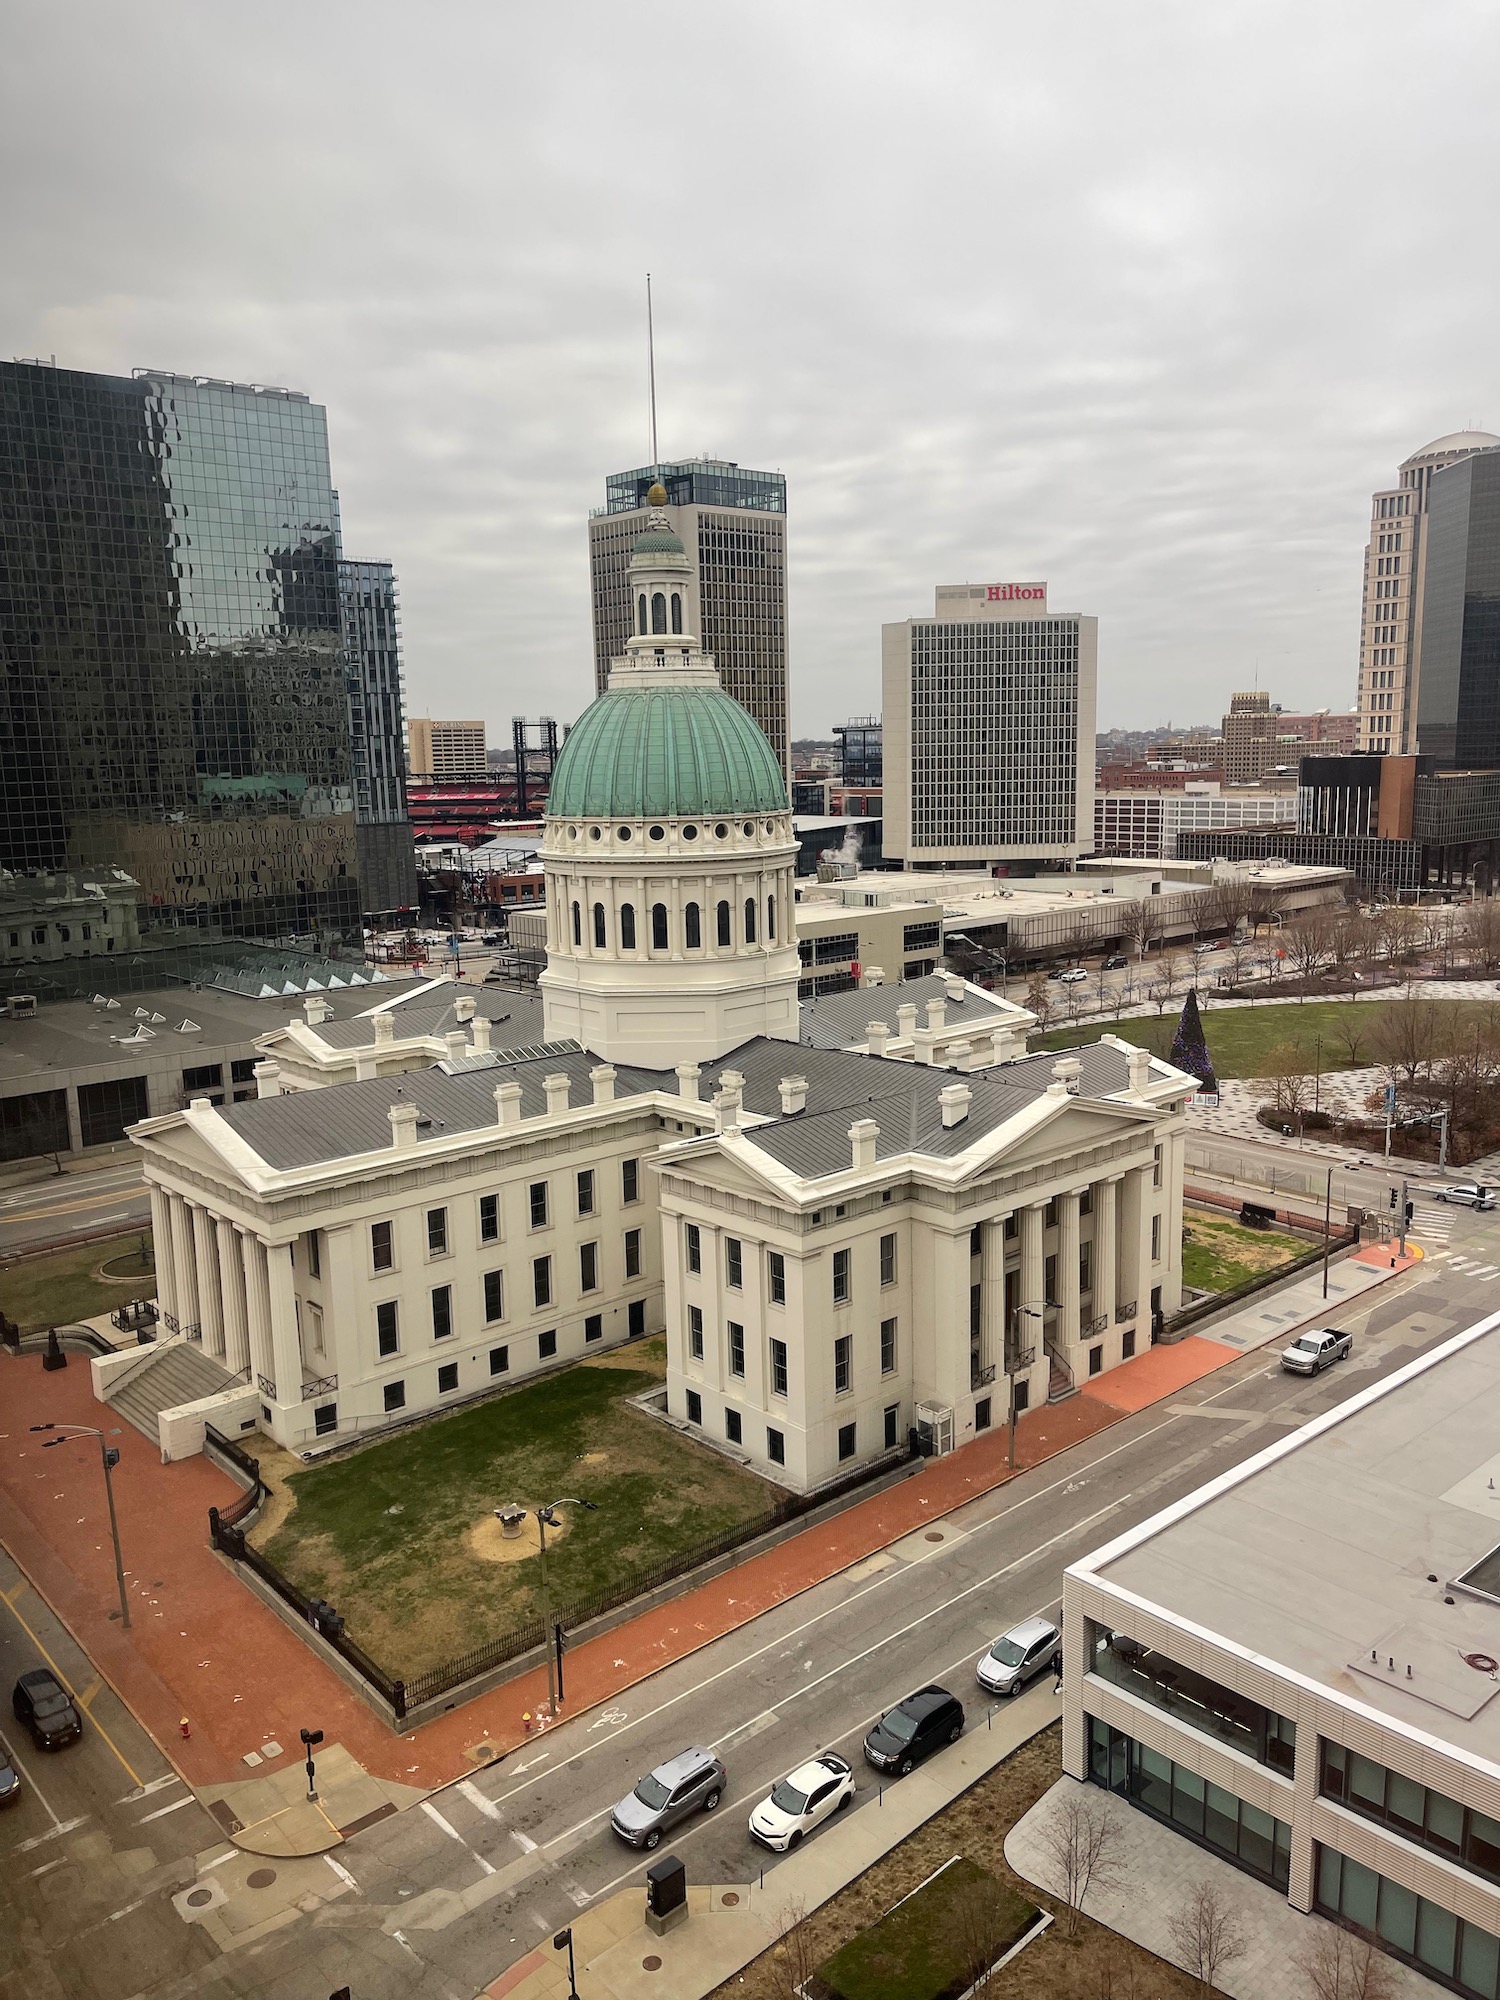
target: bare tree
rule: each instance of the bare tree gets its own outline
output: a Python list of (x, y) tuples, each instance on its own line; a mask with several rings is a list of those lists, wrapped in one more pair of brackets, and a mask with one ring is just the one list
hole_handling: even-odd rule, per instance
[(1306, 1053), (1298, 1043), (1286, 1041), (1275, 1045), (1267, 1051), (1262, 1064), (1263, 1090), (1277, 1114), (1284, 1117), (1294, 1117), (1304, 1109), (1310, 1092)]
[(1120, 928), (1122, 944), (1135, 950), (1137, 957), (1144, 958), (1152, 943), (1161, 937), (1164, 924), (1159, 900), (1148, 893), (1131, 899), (1122, 904)]
[(1392, 1962), (1367, 1939), (1336, 1926), (1321, 1923), (1313, 1940), (1292, 1962), (1302, 1974), (1316, 2000), (1396, 2000), (1399, 1991), (1398, 1976)]
[(1358, 1067), (1375, 1022), (1369, 1017), (1379, 1010), (1373, 1006), (1367, 1007), (1352, 1003), (1336, 1021), (1332, 1030), (1332, 1038), (1346, 1055), (1350, 1067)]
[(1080, 1786), (1054, 1801), (1037, 1826), (1037, 1837), (1057, 1879), (1062, 1882), (1066, 1911), (1063, 1930), (1069, 1937), (1077, 1934), (1079, 1917), (1091, 1888), (1105, 1889), (1118, 1879), (1123, 1866), (1122, 1841), (1105, 1794)]
[(1475, 965), (1488, 972), (1500, 967), (1500, 901), (1486, 899), (1473, 901), (1464, 913), (1463, 934), (1471, 965)]
[(806, 1913), (805, 1901), (792, 1896), (775, 1918), (781, 1935), (762, 1962), (767, 1984), (775, 2000), (804, 2000), (804, 1989), (817, 1968), (819, 1954)]
[(1035, 1015), (1038, 1030), (1045, 1031), (1051, 1022), (1055, 1009), (1051, 991), (1040, 973), (1033, 973), (1026, 993), (1024, 1006)]
[(1371, 1038), (1372, 1046), (1377, 1062), (1387, 1069), (1398, 1087), (1414, 1088), (1439, 1041), (1439, 1008), (1432, 1001), (1420, 998), (1405, 998), (1375, 1007), (1376, 1019)]
[(991, 1879), (970, 1881), (951, 1908), (954, 1939), (959, 1948), (970, 1989), (982, 1991), (988, 1986), (995, 1961), (1008, 1945), (1010, 1929), (1003, 1921), (995, 1882)]
[(1192, 1885), (1180, 1909), (1168, 1919), (1168, 1930), (1174, 1949), (1187, 1971), (1197, 1979), (1200, 1996), (1214, 1994), (1219, 1972), (1243, 1956), (1247, 1948), (1246, 1934), (1237, 1907), (1227, 1900), (1215, 1882), (1205, 1877)]
[(1289, 962), (1302, 979), (1312, 979), (1334, 962), (1340, 919), (1334, 911), (1320, 908), (1307, 911), (1282, 928), (1281, 941)]

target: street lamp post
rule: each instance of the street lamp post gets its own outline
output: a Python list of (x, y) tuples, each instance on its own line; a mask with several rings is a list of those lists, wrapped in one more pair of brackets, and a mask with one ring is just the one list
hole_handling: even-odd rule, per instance
[(33, 1432), (58, 1432), (63, 1434), (48, 1439), (44, 1449), (66, 1442), (68, 1436), (88, 1435), (98, 1439), (100, 1445), (112, 1539), (122, 1626), (127, 1631), (131, 1626), (116, 1511), (113, 1495), (111, 1473), (121, 1457), (118, 1448), (108, 1445), (104, 1431), (92, 1427), (51, 1423), (29, 1426)]
[[(1015, 1388), (1014, 1371), (1008, 1367), (1006, 1371), (1008, 1395), (1008, 1435), (1007, 1444), (1009, 1472), (1013, 1474), (1015, 1470), (1016, 1427)], [(1044, 1319), (1043, 1308), (1019, 1304), (1011, 1309), (1011, 1331), (1012, 1353), (1010, 1359), (1018, 1358), (1020, 1345), (1018, 1323), (1022, 1314)]]
[(307, 1789), (307, 1802), (316, 1803), (318, 1798), (315, 1786), (315, 1769), (313, 1755), (313, 1748), (324, 1740), (323, 1730), (310, 1730), (304, 1727), (300, 1731), (300, 1739), (304, 1747), (306, 1757)]
[[(547, 1580), (546, 1555), (546, 1526), (561, 1527), (554, 1511), (557, 1507), (569, 1505), (597, 1511), (596, 1503), (580, 1498), (561, 1498), (534, 1510), (539, 1530), (539, 1586), (546, 1651), (550, 1705), (553, 1713), (557, 1711), (560, 1701)], [(494, 1509), (496, 1518), (501, 1518), (502, 1510)]]

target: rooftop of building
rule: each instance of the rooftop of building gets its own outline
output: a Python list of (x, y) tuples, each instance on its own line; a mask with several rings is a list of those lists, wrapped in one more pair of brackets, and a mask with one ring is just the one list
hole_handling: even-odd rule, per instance
[(1080, 1567), (1106, 1585), (1332, 1694), (1500, 1769), (1500, 1682), (1485, 1663), (1500, 1658), (1500, 1460), (1493, 1416), (1500, 1399), (1500, 1326), (1493, 1317), (1449, 1341), (1098, 1552)]
[[(537, 992), (464, 985), (446, 979), (416, 982), (392, 1002), (366, 1003), (365, 1010), (319, 1023), (313, 1031), (330, 1047), (353, 1050), (375, 1046), (375, 1013), (388, 1011), (392, 1016), (397, 1040), (425, 1036), (439, 1039), (465, 1025), (469, 1002), (477, 1014), (492, 1022), (492, 1031), (504, 1030), (496, 1039), (513, 1047), (542, 1041), (542, 1002)], [(460, 1003), (464, 1003), (465, 1013), (460, 1017)]]
[(1423, 447), (1402, 462), (1402, 470), (1418, 465), (1429, 459), (1460, 453), (1471, 453), (1500, 446), (1500, 437), (1480, 429), (1465, 429), (1439, 437)]

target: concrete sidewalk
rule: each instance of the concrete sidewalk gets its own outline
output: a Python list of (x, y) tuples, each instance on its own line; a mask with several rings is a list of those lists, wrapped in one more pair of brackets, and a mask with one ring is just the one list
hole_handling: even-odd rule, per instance
[[(763, 1881), (689, 1888), (689, 1921), (660, 1939), (644, 1926), (644, 1890), (629, 1888), (581, 1915), (572, 1925), (579, 2000), (697, 2000), (740, 1971), (804, 1916), (819, 1908), (1058, 1717), (1063, 1703), (1047, 1676), (1022, 1696), (972, 1725), (958, 1744), (941, 1752), (903, 1781), (882, 1786), (866, 1771), (854, 1808), (811, 1837), (788, 1866), (768, 1864)], [(554, 1951), (549, 1939), (484, 1989), (489, 2000), (564, 2000), (568, 1992), (567, 1954)]]

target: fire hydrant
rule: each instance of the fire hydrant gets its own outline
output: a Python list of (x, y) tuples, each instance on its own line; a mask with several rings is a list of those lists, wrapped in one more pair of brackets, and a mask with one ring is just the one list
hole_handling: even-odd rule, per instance
[(183, 1740), (190, 1740), (191, 1736), (191, 1732), (189, 1719), (185, 1716), (180, 1719), (179, 1725), (180, 1735)]

